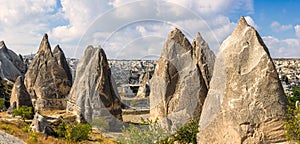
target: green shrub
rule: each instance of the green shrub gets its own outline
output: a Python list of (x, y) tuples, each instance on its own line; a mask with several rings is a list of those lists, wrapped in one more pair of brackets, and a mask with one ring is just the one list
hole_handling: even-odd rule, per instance
[(77, 124), (76, 126), (72, 128), (71, 133), (71, 140), (77, 142), (85, 140), (88, 140), (89, 136), (88, 138), (88, 135), (91, 129), (91, 126), (88, 124)]
[(30, 132), (30, 125), (24, 125), (22, 128), (23, 131), (26, 132)]
[(23, 106), (17, 109), (13, 110), (13, 116), (21, 116), (21, 117), (25, 122), (25, 119), (32, 119), (33, 117), (33, 112), (32, 107)]
[(294, 88), (293, 91), (292, 96), (287, 96), (288, 102), (287, 112), (286, 116), (286, 120), (284, 123), (286, 131), (286, 138), (291, 141), (295, 141), (298, 143), (300, 143), (300, 108), (295, 106), (296, 102), (296, 101), (300, 101), (300, 95), (299, 88)]
[(57, 131), (55, 132), (58, 137), (65, 137), (67, 132), (67, 124), (64, 122), (63, 122), (59, 124), (57, 128)]
[(29, 136), (29, 140), (34, 143), (37, 143), (38, 142), (38, 138), (37, 133), (33, 132), (31, 132)]
[(118, 138), (118, 143), (122, 143), (126, 144), (130, 143), (131, 144), (140, 144), (157, 143), (168, 137), (169, 135), (168, 131), (167, 131), (160, 126), (157, 122), (157, 120), (154, 121), (147, 119), (146, 120), (142, 119), (143, 123), (139, 125), (136, 125), (130, 124), (129, 127), (123, 127), (122, 131), (124, 135), (119, 137)]
[(5, 107), (5, 99), (4, 98), (0, 98), (0, 109), (4, 109)]
[(198, 131), (199, 133), (198, 128), (199, 120), (194, 120), (190, 122), (185, 124), (183, 127), (179, 128), (179, 130), (177, 130), (175, 135), (172, 137), (174, 137), (173, 140), (175, 141), (179, 141), (181, 143), (191, 143), (195, 144), (197, 143), (197, 139), (196, 139)]

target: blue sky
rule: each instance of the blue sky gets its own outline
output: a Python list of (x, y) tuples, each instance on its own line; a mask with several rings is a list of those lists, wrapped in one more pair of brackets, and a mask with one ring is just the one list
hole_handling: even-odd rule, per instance
[(17, 53), (26, 54), (35, 53), (38, 47), (44, 33), (48, 33), (49, 39), (52, 46), (59, 44), (65, 52), (68, 57), (81, 57), (84, 50), (88, 45), (101, 46), (106, 51), (108, 58), (130, 59), (134, 58), (136, 59), (154, 55), (159, 56), (165, 40), (169, 32), (177, 26), (185, 33), (191, 42), (198, 31), (200, 33), (216, 54), (222, 41), (228, 37), (234, 29), (240, 16), (245, 16), (249, 24), (255, 27), (262, 37), (268, 47), (272, 57), (300, 57), (300, 20), (299, 11), (300, 1), (296, 0), (196, 0), (27, 0), (25, 1), (13, 0), (8, 1), (0, 0), (0, 40), (4, 40), (7, 46)]

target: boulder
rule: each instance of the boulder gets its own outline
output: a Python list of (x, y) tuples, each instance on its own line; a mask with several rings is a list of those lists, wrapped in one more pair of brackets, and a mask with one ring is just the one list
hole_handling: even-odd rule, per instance
[(154, 73), (150, 81), (150, 119), (157, 119), (162, 122), (162, 126), (163, 125), (170, 129), (176, 128), (176, 126), (181, 125), (187, 122), (192, 119), (198, 119), (201, 113), (202, 105), (204, 102), (207, 92), (207, 88), (198, 65), (194, 61), (192, 56), (193, 50), (191, 45), (184, 35), (180, 30), (176, 28), (169, 34), (167, 39), (162, 50), (161, 56), (157, 62)]
[(36, 112), (33, 119), (31, 124), (30, 127), (31, 131), (36, 132), (43, 133), (47, 136), (52, 135), (54, 134), (54, 130), (51, 127), (49, 123), (48, 123), (46, 118), (41, 115), (37, 112)]
[(0, 77), (14, 82), (17, 78), (18, 76), (22, 76), (24, 75), (26, 71), (26, 67), (23, 62), (21, 58), (15, 53), (11, 50), (7, 48), (4, 42), (5, 41), (0, 41)]
[(199, 124), (199, 132), (197, 136), (198, 143), (243, 143), (280, 143), (285, 142), (284, 117), (286, 110), (287, 100), (274, 65), (266, 46), (256, 30), (251, 26), (248, 25), (244, 17), (241, 17), (235, 30), (222, 44), (215, 62), (213, 76), (210, 83), (210, 88), (204, 104)]
[(33, 107), (32, 102), (30, 96), (27, 91), (25, 86), (24, 83), (23, 77), (19, 76), (16, 80), (12, 89), (10, 100), (10, 110), (17, 109), (22, 106), (24, 106)]
[(112, 79), (111, 72), (104, 50), (101, 48), (93, 48), (92, 46), (88, 46), (85, 51), (84, 56), (79, 60), (76, 71), (76, 76), (68, 98), (67, 108), (67, 112), (77, 115), (79, 119), (84, 118), (87, 122), (91, 122), (96, 119), (100, 118), (104, 118), (108, 121), (110, 126), (115, 126), (115, 120), (122, 120), (121, 102), (114, 83)]
[(41, 110), (45, 110), (66, 109), (66, 98), (71, 88), (72, 83), (72, 79), (69, 67), (67, 64), (64, 54), (60, 47), (57, 45), (52, 53), (47, 34), (45, 34), (42, 40), (38, 51), (29, 67), (25, 76), (24, 83), (26, 87), (28, 92), (33, 100), (35, 109)]
[(207, 88), (209, 88), (209, 84), (212, 77), (214, 65), (215, 60), (215, 56), (214, 52), (210, 49), (207, 43), (202, 37), (200, 33), (198, 32), (195, 39), (194, 39), (192, 44), (193, 50), (193, 59), (195, 63), (197, 63), (200, 69), (204, 80)]

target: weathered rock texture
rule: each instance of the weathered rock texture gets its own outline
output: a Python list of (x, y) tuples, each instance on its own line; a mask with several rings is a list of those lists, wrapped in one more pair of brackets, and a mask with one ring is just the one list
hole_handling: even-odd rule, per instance
[(267, 48), (258, 33), (253, 27), (249, 26), (243, 17), (238, 21), (238, 26), (231, 35), (224, 41), (219, 50), (219, 54), (216, 59), (213, 76), (210, 84), (210, 88), (204, 104), (199, 124), (199, 132), (197, 137), (198, 143), (274, 143), (284, 142), (285, 140), (283, 121), (286, 110), (286, 98), (274, 65), (271, 59)]
[(199, 32), (198, 32), (192, 44), (193, 50), (193, 59), (195, 63), (197, 63), (200, 69), (204, 79), (207, 88), (209, 88), (209, 84), (212, 77), (214, 65), (215, 59), (215, 54), (210, 49), (207, 43), (202, 37)]
[(8, 49), (3, 41), (0, 41), (0, 77), (4, 79), (7, 79), (14, 82), (17, 78), (18, 76), (22, 76), (24, 75), (26, 71), (26, 67), (23, 62), (21, 58), (15, 53), (12, 50)]
[(36, 100), (34, 105), (36, 109), (42, 109), (46, 110), (47, 109), (51, 110), (56, 109), (66, 109), (66, 98), (71, 88), (72, 82), (72, 78), (69, 67), (66, 60), (63, 52), (58, 45), (57, 45), (52, 53), (47, 34), (45, 34), (43, 38), (38, 51), (32, 62), (29, 67), (27, 73), (26, 73), (24, 82), (28, 92), (33, 100)]
[(84, 56), (79, 60), (76, 71), (76, 77), (68, 98), (67, 111), (75, 114), (78, 116), (83, 116), (86, 121), (90, 122), (98, 118), (104, 118), (108, 120), (110, 125), (113, 125), (112, 120), (116, 118), (120, 120), (122, 119), (121, 101), (120, 100), (113, 83), (110, 68), (108, 64), (106, 56), (102, 48), (93, 48), (92, 46), (88, 46), (85, 51)]
[(207, 88), (202, 76), (198, 65), (194, 62), (192, 57), (193, 51), (192, 46), (179, 29), (175, 29), (170, 33), (164, 46), (159, 60), (158, 60), (156, 68), (154, 73), (150, 82), (150, 118), (153, 119), (159, 118), (158, 119), (169, 128), (173, 129), (178, 125), (183, 124), (192, 119), (200, 117), (201, 110), (207, 93)]
[(23, 77), (19, 76), (13, 86), (11, 95), (10, 100), (10, 107), (12, 110), (15, 109), (20, 108), (18, 107), (24, 106), (33, 107), (32, 102), (30, 96), (27, 91), (25, 86), (24, 83)]
[(36, 112), (33, 119), (31, 124), (30, 127), (31, 131), (36, 132), (43, 133), (47, 135), (52, 135), (54, 134), (54, 130), (51, 127), (49, 123), (48, 123), (46, 118), (41, 115), (37, 112)]
[(148, 70), (146, 73), (141, 76), (141, 79), (139, 83), (140, 84), (136, 97), (140, 98), (144, 98), (149, 96), (150, 92), (149, 82), (150, 80), (150, 74)]

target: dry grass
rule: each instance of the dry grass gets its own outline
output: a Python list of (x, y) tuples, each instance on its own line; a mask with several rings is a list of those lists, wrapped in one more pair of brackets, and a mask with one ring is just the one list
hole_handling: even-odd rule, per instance
[[(4, 116), (6, 118), (11, 118), (10, 116), (5, 113), (0, 113), (0, 115), (2, 118), (2, 120), (0, 120), (0, 130), (12, 135), (20, 139), (29, 144), (72, 144), (75, 142), (70, 142), (66, 140), (63, 138), (58, 138), (51, 136), (46, 137), (44, 134), (40, 133), (34, 133), (24, 130), (24, 127), (30, 125), (30, 123), (23, 122), (22, 120), (10, 120), (12, 121), (3, 120)], [(89, 140), (85, 141), (79, 142), (79, 144), (97, 144), (101, 143), (106, 144), (115, 144), (115, 142), (109, 139), (104, 137), (98, 133), (92, 132), (89, 135)]]

